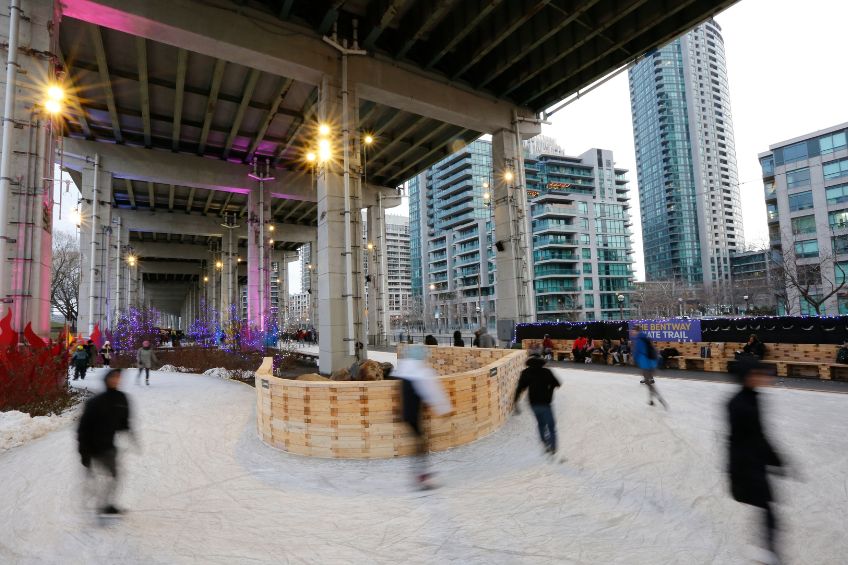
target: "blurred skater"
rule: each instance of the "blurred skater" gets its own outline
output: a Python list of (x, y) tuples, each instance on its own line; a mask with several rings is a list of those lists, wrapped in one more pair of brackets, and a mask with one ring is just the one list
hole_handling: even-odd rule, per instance
[(408, 424), (416, 438), (416, 462), (413, 469), (418, 487), (422, 489), (434, 488), (431, 482), (432, 474), (428, 469), (427, 460), (428, 447), (427, 438), (422, 426), (422, 405), (426, 405), (434, 415), (441, 416), (450, 412), (452, 408), (451, 403), (443, 388), (436, 372), (427, 363), (427, 349), (419, 344), (404, 348), (404, 357), (400, 359), (397, 367), (392, 373), (392, 377), (402, 379), (402, 419)]
[(729, 473), (731, 493), (736, 501), (763, 509), (763, 538), (766, 546), (764, 554), (756, 558), (763, 563), (780, 564), (777, 539), (778, 527), (773, 505), (774, 500), (768, 474), (784, 467), (782, 460), (771, 445), (763, 429), (757, 388), (771, 385), (774, 368), (755, 359), (743, 359), (735, 362), (733, 369), (743, 387), (727, 404), (729, 423)]
[(634, 362), (638, 368), (642, 370), (643, 380), (640, 382), (648, 387), (648, 404), (654, 406), (654, 396), (662, 404), (664, 408), (668, 409), (668, 405), (655, 386), (654, 373), (660, 362), (656, 349), (648, 336), (642, 331), (640, 326), (636, 325), (631, 329), (631, 334), (633, 346), (633, 356)]
[(84, 379), (89, 365), (88, 355), (84, 346), (79, 344), (71, 359), (74, 369), (74, 375), (73, 380)]
[(152, 348), (150, 342), (145, 340), (142, 344), (142, 347), (137, 350), (137, 361), (138, 371), (136, 381), (136, 385), (140, 384), (141, 374), (144, 370), (145, 376), (145, 384), (149, 386), (149, 376), (153, 363), (158, 363), (158, 360), (153, 349)]
[[(122, 512), (114, 505), (114, 497), (117, 489), (118, 475), (118, 454), (114, 442), (115, 434), (120, 431), (130, 432), (130, 408), (126, 395), (118, 389), (121, 377), (120, 369), (111, 369), (106, 372), (105, 378), (106, 390), (87, 401), (78, 426), (78, 447), (82, 464), (86, 469), (87, 479), (93, 486), (92, 493), (97, 510), (102, 516), (119, 516)], [(98, 475), (106, 475), (105, 485), (99, 485)]]
[(540, 437), (546, 452), (551, 455), (555, 455), (557, 450), (557, 440), (555, 419), (551, 405), (555, 389), (561, 386), (558, 380), (548, 368), (544, 367), (546, 360), (538, 355), (531, 355), (526, 362), (527, 367), (522, 371), (514, 397), (514, 401), (516, 405), (516, 412), (519, 412), (518, 401), (523, 391), (527, 388), (530, 405), (536, 418)]

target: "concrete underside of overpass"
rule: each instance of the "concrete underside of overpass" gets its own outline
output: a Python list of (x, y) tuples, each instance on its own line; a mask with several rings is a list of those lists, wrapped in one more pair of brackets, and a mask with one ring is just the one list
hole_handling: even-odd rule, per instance
[[(385, 275), (380, 248), (385, 239), (384, 210), (397, 205), (404, 181), (484, 133), (493, 136), (493, 190), (499, 327), (535, 319), (521, 141), (540, 132), (540, 114), (548, 107), (682, 33), (733, 2), (729, 0), (631, 0), (399, 1), (187, 0), (22, 0), (24, 43), (43, 45), (48, 58), (25, 50), (26, 63), (68, 90), (64, 120), (51, 123), (51, 137), (62, 135), (62, 162), (79, 187), (83, 262), (78, 325), (84, 333), (96, 323), (109, 328), (118, 310), (139, 303), (155, 304), (180, 324), (189, 324), (204, 296), (223, 312), (245, 292), (249, 324), (262, 328), (269, 322), (272, 267), (292, 261), (299, 246), (311, 242), (317, 280), (317, 312), (322, 368), (346, 367), (361, 351), (355, 346), (386, 333)], [(368, 256), (369, 283), (362, 274), (360, 211), (367, 210), (369, 237), (378, 250)], [(11, 295), (8, 272), (0, 272), (0, 294)], [(322, 138), (328, 160), (309, 161), (308, 153), (321, 154)], [(52, 184), (45, 183), (41, 194), (52, 194)]]

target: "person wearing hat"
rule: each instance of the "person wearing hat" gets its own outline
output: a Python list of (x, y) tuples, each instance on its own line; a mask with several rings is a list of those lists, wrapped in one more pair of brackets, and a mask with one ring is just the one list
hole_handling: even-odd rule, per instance
[(110, 367), (111, 359), (113, 353), (113, 349), (109, 341), (105, 341), (103, 346), (100, 352), (105, 367)]
[(754, 358), (744, 358), (734, 362), (732, 369), (742, 386), (726, 405), (729, 422), (729, 453), (728, 466), (731, 494), (736, 501), (762, 509), (763, 513), (766, 554), (760, 560), (767, 563), (779, 563), (777, 544), (777, 520), (772, 506), (774, 499), (769, 479), (769, 474), (784, 466), (782, 459), (772, 446), (764, 431), (761, 406), (757, 389), (771, 384), (775, 368)]
[(528, 358), (526, 363), (527, 367), (522, 371), (514, 397), (514, 402), (516, 406), (516, 412), (520, 412), (517, 405), (522, 392), (527, 389), (531, 408), (536, 418), (540, 437), (547, 454), (555, 455), (557, 448), (557, 440), (555, 420), (551, 405), (555, 389), (561, 386), (558, 380), (549, 369), (545, 368), (545, 358), (535, 354)]
[(73, 380), (77, 380), (79, 379), (84, 380), (89, 364), (88, 353), (83, 345), (78, 345), (75, 352), (73, 354), (71, 360), (75, 370)]
[(142, 373), (143, 371), (145, 374), (145, 384), (149, 386), (149, 374), (153, 364), (159, 362), (149, 341), (145, 340), (142, 344), (142, 347), (137, 350), (137, 363), (138, 371), (136, 381), (139, 385)]
[(494, 338), (488, 333), (488, 329), (485, 327), (480, 327), (475, 334), (477, 337), (477, 347), (482, 348), (496, 348), (497, 346)]
[[(106, 516), (117, 516), (122, 513), (114, 504), (114, 496), (117, 490), (118, 472), (118, 454), (114, 441), (115, 433), (123, 431), (133, 434), (130, 429), (130, 406), (126, 395), (118, 389), (120, 384), (121, 372), (117, 369), (106, 370), (104, 381), (107, 389), (86, 402), (77, 430), (78, 450), (88, 478), (95, 486), (94, 498), (99, 514)], [(105, 474), (108, 478), (105, 483), (96, 480), (96, 473)]]

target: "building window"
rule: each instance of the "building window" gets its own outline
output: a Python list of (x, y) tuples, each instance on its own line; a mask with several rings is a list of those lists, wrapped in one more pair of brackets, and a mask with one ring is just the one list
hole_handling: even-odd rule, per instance
[[(807, 316), (812, 315), (818, 315), (813, 306), (806, 298), (802, 297), (800, 299), (800, 313)], [(821, 299), (821, 295), (812, 295), (810, 297), (818, 303)], [(824, 305), (820, 305), (820, 314), (824, 315), (826, 312)]]
[(841, 235), (832, 238), (832, 246), (834, 254), (848, 254), (848, 235)]
[(848, 184), (841, 184), (826, 188), (827, 205), (838, 204), (848, 202)]
[(587, 308), (594, 308), (594, 295), (592, 294), (585, 294), (584, 297), (584, 306)]
[(583, 265), (582, 270), (584, 274), (587, 274), (592, 273), (592, 263), (583, 263)]
[(834, 273), (835, 282), (836, 286), (844, 284), (848, 278), (848, 262), (835, 262), (834, 265)]
[(808, 157), (807, 142), (803, 141), (783, 148), (783, 157), (784, 163), (789, 163), (809, 158)]
[(584, 281), (584, 290), (593, 290), (593, 280), (590, 278), (585, 278)]
[(809, 167), (786, 172), (787, 185), (788, 189), (800, 188), (810, 185), (810, 174)]
[(816, 233), (815, 215), (807, 215), (791, 219), (792, 233), (796, 235), (801, 234)]
[(584, 249), (581, 249), (582, 257), (584, 259), (591, 259), (591, 249), (586, 248), (582, 248)]
[(848, 315), (848, 297), (838, 297), (838, 315)]
[(767, 203), (767, 219), (769, 222), (774, 221), (778, 219), (778, 209), (776, 203)]
[(790, 211), (798, 211), (813, 208), (813, 199), (811, 190), (795, 194), (789, 196), (789, 207)]
[(578, 201), (577, 204), (577, 208), (579, 213), (584, 215), (588, 213), (588, 207), (586, 202)]
[(799, 258), (803, 258), (818, 257), (819, 253), (818, 241), (814, 239), (797, 242), (795, 244), (795, 255)]
[(825, 180), (830, 180), (846, 176), (848, 176), (848, 159), (841, 159), (843, 160), (834, 161), (823, 164), (823, 171)]
[(762, 158), (760, 161), (763, 177), (767, 177), (774, 176), (774, 158), (770, 156)]
[(823, 155), (832, 153), (846, 148), (846, 132), (844, 131), (819, 138), (820, 153)]
[(829, 212), (828, 216), (831, 229), (839, 229), (848, 228), (848, 209), (840, 210)]

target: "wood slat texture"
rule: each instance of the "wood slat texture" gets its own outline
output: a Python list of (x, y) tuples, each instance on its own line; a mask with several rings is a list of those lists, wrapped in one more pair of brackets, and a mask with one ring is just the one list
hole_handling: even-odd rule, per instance
[[(412, 455), (415, 451), (415, 440), (401, 419), (400, 381), (341, 382), (298, 381), (273, 377), (267, 361), (257, 372), (257, 425), (261, 439), (267, 444), (284, 451), (315, 457), (372, 459)], [(437, 372), (453, 406), (453, 412), (440, 418), (424, 412), (424, 425), (431, 451), (441, 451), (479, 439), (498, 429), (513, 410), (513, 397), (518, 378), (525, 365), (526, 351), (470, 348), (430, 347), (430, 363)]]

